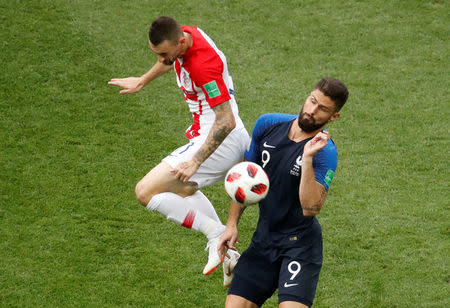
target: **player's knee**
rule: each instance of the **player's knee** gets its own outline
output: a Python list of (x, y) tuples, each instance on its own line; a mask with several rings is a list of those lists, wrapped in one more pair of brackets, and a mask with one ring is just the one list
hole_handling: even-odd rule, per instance
[(183, 186), (177, 193), (178, 194), (183, 197), (185, 197), (193, 195), (198, 189), (198, 184), (194, 182), (189, 182), (188, 184)]
[(136, 185), (135, 190), (135, 192), (137, 200), (144, 206), (147, 206), (152, 197), (152, 196), (147, 187), (141, 182), (140, 182)]
[(156, 195), (165, 192), (169, 192), (174, 193), (182, 197), (186, 197), (191, 195), (195, 193), (198, 189), (198, 184), (194, 182), (189, 182), (182, 185), (178, 184), (173, 186), (169, 189), (164, 189), (164, 186), (151, 184), (149, 181), (142, 180), (136, 185), (135, 190), (136, 198), (143, 206), (147, 206), (151, 199)]

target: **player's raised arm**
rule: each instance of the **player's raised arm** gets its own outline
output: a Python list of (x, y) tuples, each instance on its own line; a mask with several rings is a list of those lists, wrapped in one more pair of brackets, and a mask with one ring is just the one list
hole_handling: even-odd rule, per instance
[(302, 158), (302, 174), (300, 183), (299, 196), (304, 216), (313, 216), (319, 213), (326, 199), (327, 191), (323, 185), (316, 181), (313, 165), (313, 158), (318, 152), (326, 146), (330, 137), (328, 131), (322, 131), (317, 134), (305, 145)]
[(140, 77), (116, 78), (111, 79), (108, 83), (109, 85), (113, 85), (121, 87), (123, 89), (118, 93), (123, 94), (130, 94), (138, 92), (145, 86), (153, 80), (166, 73), (174, 67), (171, 65), (166, 65), (158, 61), (154, 65), (149, 71)]

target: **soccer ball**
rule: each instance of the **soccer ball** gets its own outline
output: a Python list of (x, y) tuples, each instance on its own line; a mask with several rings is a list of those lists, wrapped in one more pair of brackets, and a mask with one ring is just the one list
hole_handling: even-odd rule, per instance
[(269, 188), (269, 179), (262, 167), (255, 163), (251, 162), (242, 162), (233, 166), (227, 173), (225, 180), (225, 190), (232, 200), (243, 205), (255, 204), (262, 200), (267, 195)]

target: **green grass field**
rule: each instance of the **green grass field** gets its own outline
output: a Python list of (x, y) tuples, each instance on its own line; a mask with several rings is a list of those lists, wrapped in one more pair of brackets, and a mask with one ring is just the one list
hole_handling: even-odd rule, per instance
[[(157, 60), (146, 44), (148, 27), (155, 16), (171, 15), (184, 24), (198, 26), (211, 36), (226, 56), (234, 81), (241, 115), (249, 132), (258, 116), (268, 112), (298, 113), (301, 104), (320, 77), (333, 76), (342, 79), (349, 87), (350, 97), (338, 121), (328, 127), (339, 149), (339, 166), (325, 206), (319, 215), (324, 235), (324, 262), (314, 307), (450, 307), (449, 100), (450, 5), (445, 0), (341, 1), (196, 1), (0, 0), (1, 45), (0, 98), (0, 307), (111, 307), (115, 306), (170, 307), (223, 307), (226, 291), (222, 286), (221, 271), (205, 278), (201, 273), (207, 257), (204, 236), (175, 225), (141, 207), (133, 196), (135, 183), (173, 149), (185, 143), (183, 132), (190, 123), (188, 110), (176, 85), (173, 72), (163, 76), (136, 95), (119, 96), (117, 88), (106, 85), (112, 77), (139, 76)], [(258, 208), (247, 209), (240, 223), (240, 251), (248, 246), (258, 215)], [(228, 200), (220, 184), (204, 190), (225, 223), (228, 211)], [(266, 307), (277, 307), (276, 294), (267, 302)]]

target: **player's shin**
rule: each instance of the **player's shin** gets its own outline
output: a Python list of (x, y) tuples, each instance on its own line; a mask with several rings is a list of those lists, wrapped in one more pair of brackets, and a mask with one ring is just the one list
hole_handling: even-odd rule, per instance
[(165, 192), (156, 195), (151, 199), (146, 208), (151, 211), (156, 211), (164, 215), (167, 219), (187, 228), (202, 232), (208, 239), (211, 239), (220, 236), (223, 232), (225, 228), (222, 224), (217, 222), (199, 211), (190, 207), (188, 203), (185, 199), (173, 193)]
[(217, 246), (220, 235), (224, 232), (225, 228), (222, 224), (217, 222), (200, 212), (188, 207), (185, 200), (181, 197), (173, 193), (162, 193), (154, 196), (147, 205), (147, 209), (151, 211), (158, 211), (170, 220), (184, 227), (202, 232), (209, 239), (206, 249), (209, 251), (208, 262), (204, 268), (203, 274), (207, 275), (211, 273), (223, 262), (223, 258), (217, 253)]
[(221, 224), (222, 224), (214, 208), (214, 207), (207, 197), (199, 190), (192, 195), (184, 198), (187, 202), (190, 208), (191, 208), (200, 212), (209, 217), (215, 221)]

